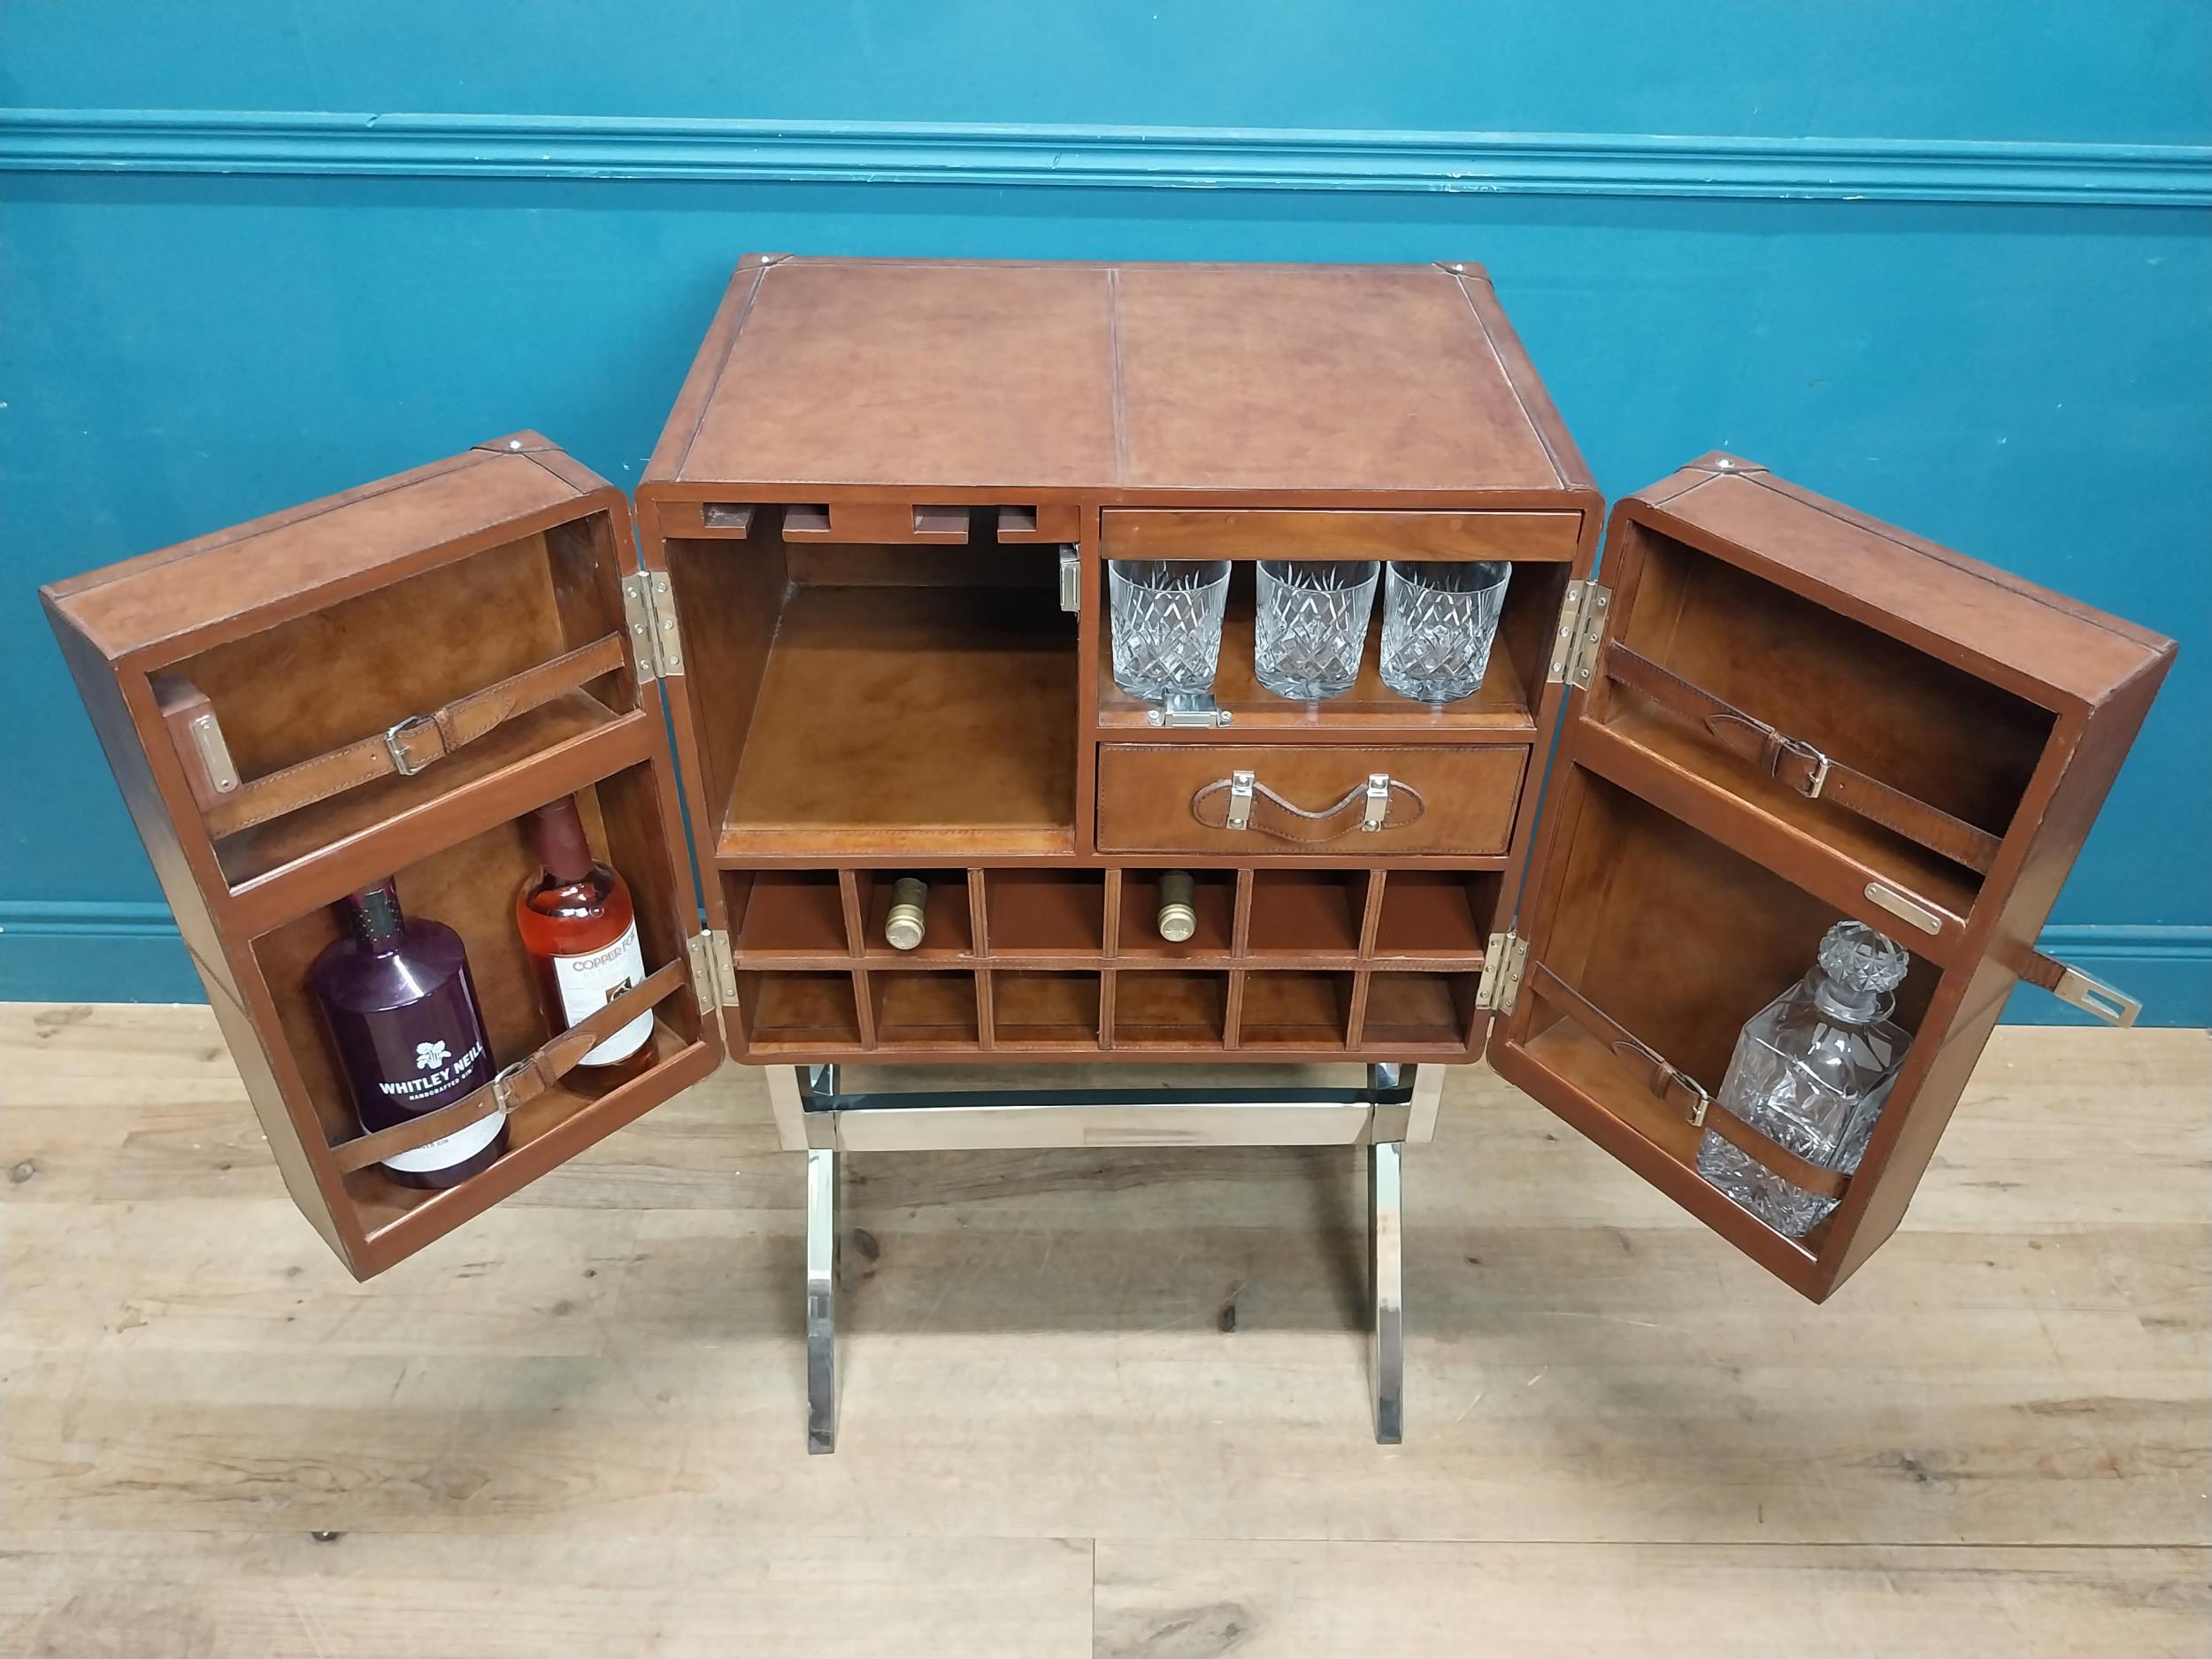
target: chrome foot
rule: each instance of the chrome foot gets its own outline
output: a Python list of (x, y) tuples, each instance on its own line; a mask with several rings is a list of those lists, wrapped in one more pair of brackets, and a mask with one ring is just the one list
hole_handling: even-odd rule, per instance
[(806, 1254), (806, 1325), (809, 1453), (824, 1455), (834, 1451), (836, 1432), (836, 1386), (834, 1356), (834, 1297), (838, 1248), (836, 1207), (837, 1152), (831, 1148), (810, 1148), (807, 1152)]
[(1381, 1444), (1401, 1444), (1403, 1435), (1403, 1313), (1402, 1256), (1402, 1142), (1378, 1141), (1368, 1151), (1369, 1248), (1373, 1325), (1372, 1383), (1376, 1440)]

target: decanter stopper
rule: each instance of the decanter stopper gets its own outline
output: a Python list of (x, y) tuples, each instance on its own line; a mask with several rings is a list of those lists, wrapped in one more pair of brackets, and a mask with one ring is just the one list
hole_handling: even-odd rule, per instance
[(1873, 928), (1857, 921), (1843, 921), (1832, 927), (1824, 937), (1816, 953), (1821, 977), (1813, 993), (1816, 1003), (1831, 1016), (1856, 1023), (1887, 1014), (1891, 994), (1903, 979), (1909, 966), (1910, 956), (1901, 946)]

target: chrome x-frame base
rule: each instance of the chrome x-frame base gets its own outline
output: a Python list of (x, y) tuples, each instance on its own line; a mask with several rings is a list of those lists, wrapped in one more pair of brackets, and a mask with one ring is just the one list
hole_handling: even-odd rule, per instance
[(1371, 1389), (1377, 1441), (1398, 1444), (1403, 1432), (1402, 1167), (1404, 1142), (1430, 1139), (1443, 1082), (1441, 1067), (1375, 1064), (1362, 1088), (1222, 1089), (1032, 1089), (941, 1093), (843, 1093), (836, 1066), (769, 1067), (766, 1079), (783, 1140), (806, 1150), (806, 1317), (809, 1451), (833, 1452), (836, 1436), (835, 1302), (840, 1224), (837, 1213), (841, 1154), (854, 1150), (1190, 1145), (1356, 1145), (1365, 1148), (1368, 1181), (1368, 1270), (1372, 1331)]

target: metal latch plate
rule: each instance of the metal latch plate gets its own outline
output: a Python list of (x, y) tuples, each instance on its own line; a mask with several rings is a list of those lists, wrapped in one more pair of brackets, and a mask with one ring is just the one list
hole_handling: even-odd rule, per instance
[(1248, 828), (1255, 797), (1256, 774), (1250, 771), (1233, 771), (1231, 775), (1229, 796), (1225, 811), (1225, 827), (1233, 830)]
[(1077, 546), (1071, 544), (1061, 547), (1058, 557), (1059, 607), (1064, 612), (1073, 613), (1079, 612), (1081, 583), (1079, 551)]
[(1232, 711), (1220, 708), (1210, 692), (1169, 692), (1162, 706), (1147, 710), (1148, 724), (1170, 728), (1219, 728), (1232, 724)]

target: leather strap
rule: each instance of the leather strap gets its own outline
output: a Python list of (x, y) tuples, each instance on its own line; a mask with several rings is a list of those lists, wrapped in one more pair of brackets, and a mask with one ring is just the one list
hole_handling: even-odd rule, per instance
[(1722, 1106), (1701, 1084), (1608, 1015), (1542, 963), (1534, 963), (1526, 970), (1526, 982), (1548, 1002), (1620, 1056), (1647, 1066), (1648, 1091), (1663, 1102), (1680, 1108), (1693, 1124), (1712, 1131), (1780, 1177), (1805, 1191), (1824, 1198), (1839, 1198), (1848, 1186), (1848, 1175), (1819, 1166), (1779, 1144)]
[(456, 700), (430, 713), (411, 717), (381, 733), (242, 784), (204, 812), (208, 832), (217, 839), (237, 833), (385, 777), (417, 772), (523, 712), (542, 706), (564, 693), (626, 664), (626, 638), (613, 634)]
[[(1245, 772), (1202, 786), (1192, 797), (1191, 812), (1200, 825), (1212, 829), (1246, 829), (1294, 843), (1321, 844), (1368, 827), (1370, 789), (1383, 791), (1383, 812), (1374, 830), (1400, 828), (1417, 821), (1425, 809), (1422, 796), (1409, 785), (1378, 773), (1329, 806), (1317, 810), (1302, 809)], [(1248, 801), (1241, 797), (1241, 785), (1248, 783)], [(1242, 824), (1233, 820), (1239, 810), (1246, 814)]]
[(664, 966), (471, 1093), (434, 1110), (332, 1146), (329, 1152), (341, 1172), (351, 1173), (396, 1155), (418, 1149), (497, 1112), (505, 1113), (527, 1105), (555, 1087), (593, 1048), (665, 998), (685, 981), (688, 966), (680, 960)]
[(1603, 666), (1607, 677), (1701, 727), (1720, 747), (1747, 760), (1808, 798), (1830, 801), (1976, 872), (1987, 872), (2000, 848), (2000, 838), (1828, 756), (1803, 740), (1788, 735), (1629, 648), (1609, 641), (1604, 649)]

